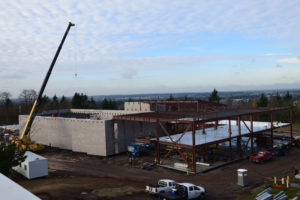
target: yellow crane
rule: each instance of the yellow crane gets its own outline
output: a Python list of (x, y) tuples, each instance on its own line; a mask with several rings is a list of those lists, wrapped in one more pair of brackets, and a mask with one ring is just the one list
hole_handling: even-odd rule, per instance
[(58, 48), (50, 66), (42, 85), (38, 94), (38, 96), (34, 103), (22, 133), (19, 138), (13, 141), (17, 146), (20, 150), (27, 150), (36, 151), (44, 149), (44, 147), (42, 144), (38, 144), (31, 141), (30, 134), (31, 127), (34, 119), (36, 115), (41, 102), (42, 96), (50, 76), (52, 71), (60, 52), (66, 38), (71, 27), (76, 25), (70, 22), (69, 22), (68, 26), (65, 32), (61, 42)]

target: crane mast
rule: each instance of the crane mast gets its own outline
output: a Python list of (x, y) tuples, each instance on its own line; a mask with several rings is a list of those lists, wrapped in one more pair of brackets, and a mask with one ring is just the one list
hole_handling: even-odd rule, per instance
[(42, 96), (49, 79), (57, 59), (59, 55), (65, 40), (71, 27), (76, 25), (72, 23), (70, 21), (66, 30), (59, 46), (53, 59), (40, 89), (38, 95), (37, 99), (35, 100), (30, 113), (28, 117), (27, 121), (21, 135), (20, 136), (15, 142), (20, 148), (24, 150), (26, 149), (35, 150), (39, 150), (44, 148), (42, 145), (31, 142), (30, 138), (30, 134), (31, 126), (36, 115), (41, 102)]

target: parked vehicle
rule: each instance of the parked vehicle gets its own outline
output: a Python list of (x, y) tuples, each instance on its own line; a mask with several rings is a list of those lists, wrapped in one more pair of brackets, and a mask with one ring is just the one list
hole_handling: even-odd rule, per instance
[(273, 159), (274, 155), (274, 153), (266, 150), (260, 150), (256, 156), (251, 156), (249, 157), (250, 161), (258, 163), (263, 163), (265, 161)]
[(181, 200), (200, 199), (205, 199), (206, 194), (206, 190), (203, 187), (194, 185), (195, 184), (187, 183), (178, 183), (177, 185), (176, 183), (176, 188), (171, 191), (173, 192), (164, 193), (160, 194), (159, 198), (162, 200)]
[(152, 144), (145, 143), (141, 142), (138, 142), (132, 141), (128, 147), (128, 152), (131, 157), (136, 157), (140, 156), (140, 154), (150, 149), (151, 147), (152, 149)]
[(158, 181), (158, 184), (148, 185), (146, 187), (146, 192), (148, 192), (150, 194), (157, 194), (171, 192), (173, 188), (177, 187), (176, 186), (176, 182), (174, 180), (166, 179), (162, 179)]
[(300, 136), (298, 136), (294, 138), (295, 144), (297, 147), (300, 147)]
[(279, 144), (275, 146), (274, 151), (275, 156), (285, 156), (289, 151), (289, 143), (281, 143), (283, 144)]

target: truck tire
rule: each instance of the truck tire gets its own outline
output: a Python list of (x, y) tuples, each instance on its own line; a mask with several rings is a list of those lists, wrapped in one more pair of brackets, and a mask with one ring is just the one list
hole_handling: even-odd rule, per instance
[(265, 162), (262, 160), (260, 160), (260, 164), (263, 164)]
[(205, 198), (205, 194), (203, 193), (201, 193), (199, 197), (200, 200), (204, 200)]

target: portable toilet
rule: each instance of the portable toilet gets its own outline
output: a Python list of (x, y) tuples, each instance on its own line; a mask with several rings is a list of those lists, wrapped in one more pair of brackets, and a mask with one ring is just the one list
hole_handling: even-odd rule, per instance
[(238, 185), (243, 186), (247, 186), (248, 184), (248, 170), (246, 169), (238, 169), (237, 172), (237, 179), (238, 179), (237, 181)]
[(26, 151), (25, 154), (27, 156), (24, 162), (23, 161), (20, 165), (13, 168), (14, 170), (23, 175), (27, 178), (30, 179), (46, 176), (48, 175), (48, 159), (36, 154), (29, 151)]

